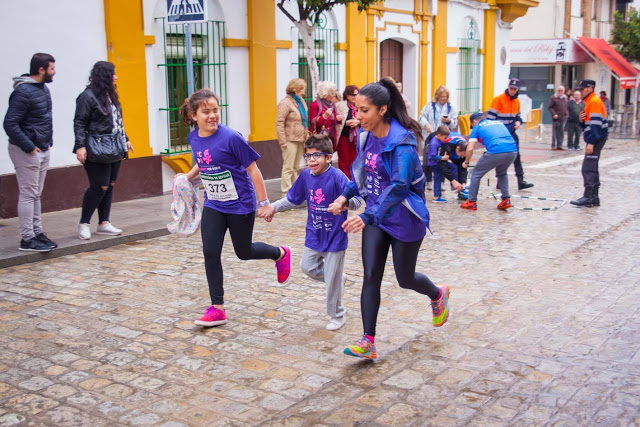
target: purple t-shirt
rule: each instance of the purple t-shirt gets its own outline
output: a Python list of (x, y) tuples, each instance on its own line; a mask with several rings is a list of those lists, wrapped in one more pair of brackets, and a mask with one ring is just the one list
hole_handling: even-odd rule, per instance
[(287, 194), (287, 200), (295, 205), (299, 205), (306, 201), (308, 206), (308, 216), (306, 228), (305, 246), (313, 250), (321, 252), (335, 252), (347, 250), (348, 241), (347, 234), (342, 228), (342, 224), (347, 218), (347, 212), (335, 215), (327, 211), (328, 206), (342, 194), (349, 181), (344, 172), (330, 166), (325, 172), (319, 175), (311, 175), (309, 168), (303, 171)]
[[(387, 137), (377, 138), (370, 132), (364, 148), (365, 156), (365, 163), (367, 194), (366, 206), (373, 206), (376, 202), (384, 189), (391, 184), (391, 179), (384, 165), (381, 154), (386, 144)], [(393, 237), (401, 241), (408, 242), (412, 242), (423, 238), (426, 234), (426, 228), (420, 218), (414, 214), (404, 205), (398, 204), (392, 208), (382, 220), (378, 227), (383, 230)]]
[(213, 135), (203, 138), (198, 136), (197, 129), (188, 135), (188, 139), (196, 158), (205, 189), (205, 207), (209, 207), (223, 213), (244, 215), (255, 211), (257, 206), (255, 190), (246, 168), (261, 157), (249, 145), (240, 133), (219, 123), (218, 129)]

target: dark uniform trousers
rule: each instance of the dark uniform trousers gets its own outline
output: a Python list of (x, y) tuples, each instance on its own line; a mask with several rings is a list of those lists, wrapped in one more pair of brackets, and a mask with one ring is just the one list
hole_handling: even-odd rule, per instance
[(513, 164), (514, 164), (515, 173), (517, 177), (521, 180), (523, 178), (524, 174), (519, 151), (519, 140), (518, 136), (515, 131), (511, 131), (511, 135), (514, 139), (516, 143), (517, 149), (517, 154)]
[(601, 152), (607, 140), (606, 138), (593, 144), (594, 146), (593, 153), (589, 155), (585, 154), (582, 166), (582, 172), (584, 184), (584, 187), (599, 187), (600, 185), (598, 166)]

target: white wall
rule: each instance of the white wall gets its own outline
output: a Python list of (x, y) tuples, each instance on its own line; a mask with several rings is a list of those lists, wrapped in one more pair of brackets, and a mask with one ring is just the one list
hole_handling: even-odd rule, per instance
[[(564, 38), (563, 34), (564, 30), (564, 6), (565, 0), (542, 0), (537, 7), (533, 7), (529, 8), (524, 16), (519, 18), (514, 21), (511, 33), (511, 38), (515, 40), (528, 39), (545, 39)], [(580, 0), (576, 1), (580, 4)]]
[[(4, 119), (8, 104), (8, 99), (12, 91), (12, 78), (29, 72), (29, 64), (32, 54), (39, 52), (50, 53), (56, 60), (56, 75), (52, 83), (48, 85), (52, 95), (53, 111), (54, 145), (51, 152), (51, 167), (74, 165), (78, 163), (71, 151), (74, 143), (73, 122), (76, 97), (83, 91), (88, 82), (89, 73), (94, 62), (107, 59), (103, 3), (99, 1), (58, 0), (54, 2), (47, 2), (36, 0), (22, 0), (3, 3), (0, 30), (0, 55), (3, 59), (0, 63), (0, 120)], [(8, 139), (3, 129), (0, 133), (0, 174), (14, 173), (14, 169), (6, 150)]]

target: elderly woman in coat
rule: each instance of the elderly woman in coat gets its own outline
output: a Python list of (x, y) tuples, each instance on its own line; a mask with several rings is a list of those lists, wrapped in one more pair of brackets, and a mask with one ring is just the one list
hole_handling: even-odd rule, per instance
[(338, 136), (336, 132), (338, 123), (343, 121), (343, 116), (337, 113), (335, 102), (338, 97), (336, 84), (328, 81), (318, 83), (316, 100), (311, 103), (309, 107), (309, 118), (310, 122), (309, 127), (310, 134), (327, 134), (332, 141), (334, 150), (337, 148)]
[(307, 106), (303, 98), (306, 90), (306, 82), (300, 78), (293, 78), (288, 84), (286, 90), (286, 95), (279, 103), (277, 107), (276, 126), (276, 131), (279, 144), (282, 151), (283, 161), (281, 180), (281, 191), (286, 194), (297, 178), (298, 174), (298, 170), (304, 151), (304, 143), (308, 135), (307, 128), (309, 125), (309, 118), (307, 110)]

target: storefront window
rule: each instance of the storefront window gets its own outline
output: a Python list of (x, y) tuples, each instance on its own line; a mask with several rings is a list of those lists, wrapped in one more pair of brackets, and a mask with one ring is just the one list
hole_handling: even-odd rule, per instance
[(532, 109), (542, 108), (542, 119), (543, 123), (551, 123), (551, 117), (547, 109), (549, 98), (554, 92), (553, 88), (548, 87), (549, 83), (553, 83), (553, 75), (554, 67), (543, 66), (541, 67), (512, 67), (510, 78), (518, 78), (521, 83), (520, 93), (528, 95), (532, 100)]

